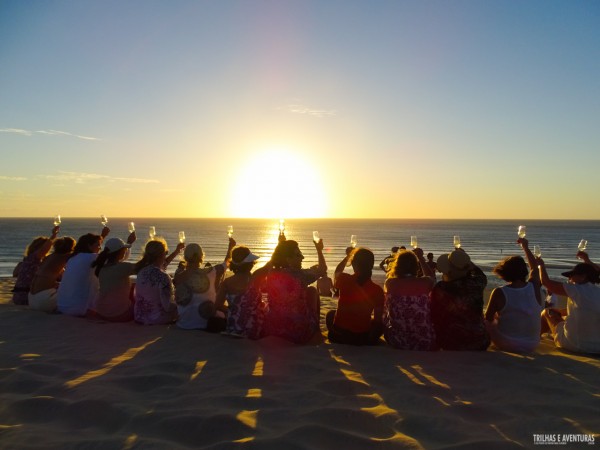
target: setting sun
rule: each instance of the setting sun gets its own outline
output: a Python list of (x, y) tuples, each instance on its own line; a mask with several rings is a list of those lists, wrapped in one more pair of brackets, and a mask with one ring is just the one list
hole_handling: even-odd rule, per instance
[(323, 185), (321, 176), (316, 165), (309, 162), (298, 153), (285, 148), (269, 149), (259, 154), (252, 154), (242, 166), (236, 177), (232, 188), (231, 213), (232, 217), (261, 218), (300, 218), (323, 217), (327, 215), (327, 194)]

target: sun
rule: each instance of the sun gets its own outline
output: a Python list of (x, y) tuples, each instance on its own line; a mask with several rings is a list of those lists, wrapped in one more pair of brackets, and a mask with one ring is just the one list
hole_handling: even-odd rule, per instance
[(285, 149), (280, 148), (267, 150), (257, 154), (253, 154), (241, 168), (234, 180), (231, 203), (231, 213), (233, 217), (250, 218), (310, 218), (325, 217), (327, 210), (327, 196), (322, 179), (316, 164), (308, 161), (299, 153)]

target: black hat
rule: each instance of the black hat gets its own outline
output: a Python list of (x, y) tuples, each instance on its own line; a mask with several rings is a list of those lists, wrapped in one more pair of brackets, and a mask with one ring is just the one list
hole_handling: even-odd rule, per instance
[(585, 275), (588, 280), (595, 283), (599, 282), (599, 274), (593, 266), (589, 264), (585, 263), (578, 263), (572, 270), (562, 273), (562, 275), (568, 278), (574, 275)]

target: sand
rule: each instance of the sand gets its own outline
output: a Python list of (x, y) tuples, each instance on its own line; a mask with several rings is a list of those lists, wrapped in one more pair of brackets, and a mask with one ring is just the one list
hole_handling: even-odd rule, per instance
[[(532, 355), (519, 355), (501, 352), (411, 352), (395, 350), (385, 345), (358, 348), (325, 342), (315, 346), (296, 346), (276, 338), (250, 341), (172, 327), (109, 323), (36, 312), (9, 303), (11, 280), (0, 280), (0, 449), (42, 448), (47, 449), (173, 449), (196, 448), (219, 449), (310, 449), (463, 448), (474, 449), (535, 448), (534, 435), (587, 435), (600, 432), (600, 359), (558, 352), (548, 340)], [(583, 448), (587, 443), (571, 443), (562, 448)], [(324, 301), (324, 310), (333, 306), (330, 301)]]

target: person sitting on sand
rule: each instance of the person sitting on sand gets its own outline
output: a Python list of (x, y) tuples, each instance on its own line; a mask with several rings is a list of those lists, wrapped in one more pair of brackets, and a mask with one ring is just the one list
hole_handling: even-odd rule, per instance
[(318, 257), (318, 264), (308, 269), (302, 269), (302, 261), (304, 257), (296, 241), (286, 239), (282, 232), (278, 244), (273, 253), (271, 260), (263, 267), (255, 271), (253, 276), (258, 280), (263, 292), (267, 294), (268, 307), (260, 334), (260, 336), (277, 336), (295, 343), (306, 343), (320, 333), (319, 325), (320, 319), (320, 299), (315, 287), (308, 286), (327, 273), (327, 268), (323, 252), (323, 240), (314, 243)]
[(74, 239), (70, 237), (65, 237), (55, 240), (53, 246), (53, 252), (44, 259), (37, 271), (32, 282), (28, 300), (30, 309), (48, 312), (54, 312), (57, 307), (56, 295), (59, 284), (67, 262), (73, 251), (76, 243)]
[(487, 281), (487, 277), (480, 268), (473, 264), (469, 256), (463, 249), (459, 248), (448, 254), (441, 255), (437, 260), (437, 266), (443, 277), (434, 287), (431, 294), (431, 315), (435, 330), (438, 347), (445, 350), (476, 350), (485, 351), (490, 343), (490, 338), (484, 323), (483, 314), (483, 294)]
[(69, 315), (82, 317), (86, 315), (89, 309), (94, 308), (98, 291), (98, 280), (94, 273), (92, 266), (102, 245), (103, 240), (110, 232), (110, 228), (104, 227), (100, 235), (89, 233), (84, 235), (79, 238), (75, 246), (72, 254), (68, 260), (56, 295), (57, 303), (57, 310), (61, 313)]
[[(400, 247), (396, 246), (395, 246), (391, 248), (391, 254), (387, 256), (380, 262), (379, 267), (385, 272), (389, 271), (389, 266), (391, 263), (395, 258), (397, 252), (399, 251)], [(405, 247), (402, 248), (405, 249)]]
[(543, 308), (543, 302), (541, 296), (539, 275), (535, 258), (529, 249), (527, 240), (523, 238), (518, 240), (524, 250), (531, 272), (528, 269), (524, 259), (519, 256), (511, 256), (503, 259), (492, 271), (508, 284), (493, 290), (485, 313), (486, 325), (490, 334), (492, 342), (498, 349), (511, 352), (524, 353), (532, 352), (538, 345), (540, 341), (540, 314)]
[(134, 263), (126, 261), (130, 254), (130, 249), (136, 238), (135, 230), (128, 236), (127, 243), (118, 238), (112, 238), (107, 240), (102, 251), (92, 265), (95, 269), (95, 274), (98, 278), (99, 284), (99, 291), (95, 307), (95, 312), (98, 318), (113, 322), (127, 322), (133, 320), (133, 308), (131, 291), (132, 285), (130, 278), (134, 273), (135, 267)]
[(554, 308), (546, 308), (542, 314), (543, 321), (549, 326), (556, 346), (570, 351), (582, 353), (600, 353), (600, 285), (600, 275), (592, 263), (579, 263), (571, 270), (561, 274), (569, 279), (567, 283), (551, 280), (548, 276), (544, 261), (537, 258), (542, 284), (554, 293), (568, 296), (566, 317), (558, 310)]
[(47, 255), (50, 250), (55, 239), (60, 229), (59, 226), (54, 226), (50, 237), (37, 237), (27, 246), (23, 260), (17, 264), (13, 272), (13, 277), (17, 277), (12, 291), (13, 293), (12, 300), (14, 304), (21, 305), (27, 305), (31, 284), (35, 275), (43, 260)]
[(166, 242), (162, 237), (156, 237), (146, 243), (142, 259), (135, 264), (135, 271), (137, 275), (136, 284), (134, 290), (134, 319), (137, 323), (148, 325), (173, 323), (177, 317), (177, 307), (174, 294), (174, 286), (170, 276), (166, 272), (166, 268), (185, 246), (184, 242), (178, 244), (175, 251), (169, 254)]
[[(433, 350), (437, 349), (434, 327), (431, 320), (430, 303), (430, 293), (436, 283), (435, 274), (425, 260), (422, 249), (416, 248), (412, 251), (400, 251), (390, 266), (385, 284), (385, 299), (383, 320), (384, 324), (384, 335), (386, 342), (395, 348), (410, 350)], [(424, 276), (419, 276), (420, 271), (424, 272)]]
[(226, 333), (234, 335), (242, 335), (244, 328), (244, 324), (239, 322), (243, 320), (242, 313), (241, 298), (248, 288), (251, 277), (251, 272), (259, 256), (253, 254), (247, 246), (236, 246), (231, 252), (230, 270), (233, 270), (234, 275), (224, 279), (220, 286), (216, 297), (215, 306), (216, 311), (220, 311), (226, 315)]
[(316, 283), (316, 287), (318, 292), (320, 296), (327, 297), (331, 297), (336, 291), (332, 278), (326, 275), (318, 279)]
[[(355, 249), (349, 247), (344, 258), (340, 262), (335, 270), (335, 286), (339, 291), (338, 308), (328, 312), (326, 316), (326, 323), (328, 331), (328, 338), (331, 342), (355, 345), (373, 345), (377, 344), (382, 333), (382, 317), (384, 297), (382, 288), (374, 283), (371, 278), (374, 264), (374, 254), (368, 249), (360, 247)], [(344, 273), (344, 269), (349, 261), (354, 271), (352, 275)]]
[(217, 291), (228, 265), (232, 249), (235, 244), (233, 239), (229, 237), (229, 245), (223, 263), (218, 265), (201, 268), (204, 258), (204, 254), (200, 245), (193, 243), (187, 245), (184, 251), (185, 266), (183, 270), (176, 272), (173, 282), (175, 286), (175, 299), (177, 304), (178, 314), (177, 326), (184, 329), (201, 329), (212, 332), (220, 332), (225, 330), (225, 314), (221, 311), (216, 311), (215, 307)]

